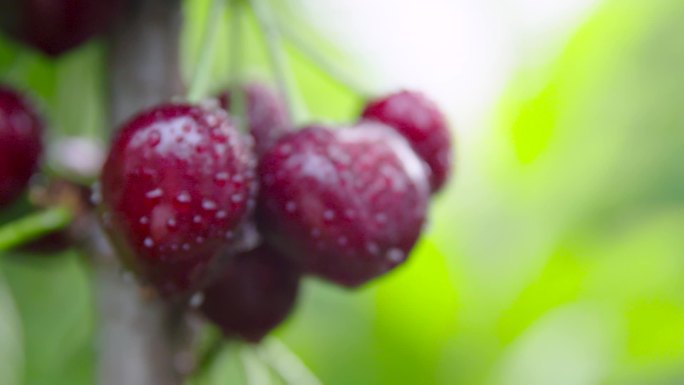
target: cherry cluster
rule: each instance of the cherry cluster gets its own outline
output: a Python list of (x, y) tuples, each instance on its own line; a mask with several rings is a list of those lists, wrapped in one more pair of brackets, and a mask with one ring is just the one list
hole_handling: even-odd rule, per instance
[[(424, 228), (430, 197), (443, 187), (450, 173), (452, 147), (446, 118), (430, 99), (416, 91), (400, 91), (367, 102), (357, 121), (338, 128), (319, 123), (295, 128), (280, 96), (261, 83), (248, 83), (200, 103), (163, 103), (134, 115), (117, 130), (101, 174), (97, 215), (125, 266), (166, 299), (204, 298), (198, 309), (229, 336), (256, 342), (286, 318), (294, 305), (302, 276), (314, 276), (345, 287), (358, 287), (404, 263)], [(59, 55), (109, 26), (124, 1), (69, 0), (53, 2), (27, 0), (0, 7), (0, 29), (50, 55)], [(0, 206), (6, 206), (23, 192), (41, 157), (42, 120), (22, 95), (8, 88), (0, 88)], [(49, 10), (50, 17), (40, 14)]]
[[(242, 87), (246, 109), (248, 135), (238, 131), (238, 121), (229, 114), (232, 94), (220, 94), (218, 102), (163, 104), (138, 114), (120, 127), (101, 175), (103, 223), (128, 267), (168, 298), (203, 291), (205, 297), (200, 309), (227, 333), (255, 342), (286, 317), (294, 303), (301, 274), (313, 275), (346, 287), (355, 287), (383, 274), (405, 261), (423, 229), (430, 196), (444, 185), (449, 172), (451, 149), (448, 127), (442, 114), (429, 99), (417, 92), (402, 91), (368, 102), (357, 123), (337, 128), (316, 124), (294, 130), (279, 97), (264, 85), (252, 84)], [(258, 240), (253, 240), (256, 227)]]

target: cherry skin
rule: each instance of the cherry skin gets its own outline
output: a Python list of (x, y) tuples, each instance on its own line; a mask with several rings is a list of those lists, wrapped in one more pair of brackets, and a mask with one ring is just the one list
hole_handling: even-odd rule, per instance
[(125, 264), (134, 270), (142, 278), (154, 284), (163, 295), (186, 293), (197, 288), (218, 251), (233, 239), (235, 231), (247, 217), (253, 202), (254, 186), (254, 162), (250, 143), (244, 140), (231, 123), (225, 111), (217, 107), (208, 107), (185, 104), (163, 104), (141, 113), (123, 125), (118, 132), (104, 166), (101, 181), (103, 222)]
[(0, 7), (0, 28), (12, 36), (50, 56), (57, 56), (79, 45), (98, 33), (103, 32), (113, 21), (123, 6), (124, 0), (13, 0), (1, 2)]
[(393, 127), (406, 138), (417, 153), (428, 165), (431, 171), (430, 180), (432, 191), (436, 192), (444, 186), (450, 174), (452, 155), (452, 149), (451, 138), (448, 125), (443, 114), (433, 102), (421, 93), (413, 91), (400, 91), (368, 102), (362, 113), (363, 118), (378, 121)]
[(299, 287), (300, 273), (292, 264), (267, 245), (262, 245), (253, 250), (233, 256), (231, 261), (219, 278), (204, 291), (204, 298), (200, 310), (207, 318), (218, 326), (227, 337), (236, 337), (254, 343), (258, 342), (285, 319), (291, 311), (295, 303)]
[(43, 129), (41, 121), (35, 111), (19, 93), (6, 87), (0, 86), (0, 207), (5, 206), (17, 198), (26, 188), (30, 178), (37, 168), (42, 151), (42, 145), (41, 138)]
[(429, 186), (425, 166), (402, 137), (390, 128), (378, 123), (363, 122), (355, 127), (332, 130), (324, 127), (308, 127), (283, 137), (262, 158), (259, 165), (260, 187), (257, 220), (263, 235), (268, 242), (298, 264), (307, 272), (348, 287), (355, 287), (381, 275), (404, 261), (420, 235), (425, 218), (429, 197)]
[[(242, 87), (242, 91), (246, 98), (246, 107), (247, 125), (255, 143), (255, 150), (258, 155), (262, 154), (269, 148), (283, 135), (291, 130), (291, 126), (284, 102), (272, 89), (260, 83), (248, 83)], [(220, 104), (223, 108), (230, 112), (232, 106), (230, 93), (226, 91), (222, 93), (218, 96)]]

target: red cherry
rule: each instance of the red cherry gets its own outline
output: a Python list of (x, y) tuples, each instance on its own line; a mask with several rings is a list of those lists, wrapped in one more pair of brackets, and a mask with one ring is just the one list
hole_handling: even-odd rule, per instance
[[(291, 130), (291, 127), (283, 99), (278, 97), (275, 92), (263, 84), (257, 83), (250, 83), (243, 86), (242, 89), (246, 98), (246, 111), (248, 127), (249, 131), (253, 138), (255, 143), (255, 150), (258, 155), (262, 154), (269, 148), (283, 135)], [(222, 107), (228, 111), (231, 109), (231, 98), (229, 92), (224, 92), (219, 95), (219, 100)]]
[(200, 309), (205, 316), (219, 327), (226, 336), (233, 336), (252, 342), (258, 342), (270, 331), (284, 320), (290, 312), (295, 303), (299, 285), (300, 273), (294, 266), (269, 247), (263, 245), (254, 250), (236, 255), (216, 282), (207, 288), (204, 293), (205, 297)]
[(0, 207), (7, 205), (16, 198), (26, 187), (30, 178), (37, 168), (42, 149), (41, 137), (43, 128), (40, 120), (37, 114), (24, 98), (17, 92), (8, 88), (0, 86)]
[(378, 121), (391, 126), (404, 136), (422, 159), (428, 164), (431, 171), (430, 180), (433, 193), (442, 188), (449, 176), (451, 167), (452, 151), (451, 138), (447, 122), (443, 114), (433, 102), (421, 93), (412, 91), (401, 91), (369, 102), (362, 113), (363, 118)]
[(57, 56), (79, 45), (98, 33), (103, 32), (111, 23), (119, 13), (124, 4), (123, 0), (11, 0), (0, 3), (0, 28), (16, 38), (51, 56)]
[(164, 104), (142, 112), (123, 125), (114, 141), (102, 174), (102, 216), (106, 227), (125, 262), (145, 279), (156, 285), (163, 294), (172, 294), (195, 289), (203, 278), (208, 266), (220, 249), (233, 239), (233, 233), (247, 217), (254, 192), (254, 161), (249, 146), (235, 129), (224, 110), (183, 104)]
[(258, 223), (267, 241), (302, 267), (306, 271), (346, 286), (357, 286), (386, 272), (404, 261), (421, 233), (429, 198), (429, 188), (425, 167), (403, 138), (390, 128), (378, 123), (364, 122), (355, 127), (332, 130), (321, 127), (309, 127), (285, 136), (262, 157), (259, 167), (260, 189), (258, 208)]

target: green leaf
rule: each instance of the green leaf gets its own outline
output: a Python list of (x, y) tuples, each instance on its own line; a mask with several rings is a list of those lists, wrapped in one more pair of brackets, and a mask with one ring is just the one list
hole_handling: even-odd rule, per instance
[(2, 274), (0, 274), (0, 384), (7, 385), (17, 385), (22, 384), (22, 378), (24, 373), (23, 340), (22, 342), (23, 332), (20, 321), (11, 294), (8, 290)]

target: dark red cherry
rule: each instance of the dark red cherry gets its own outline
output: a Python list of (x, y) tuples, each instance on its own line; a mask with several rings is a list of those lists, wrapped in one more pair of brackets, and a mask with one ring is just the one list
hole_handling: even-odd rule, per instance
[(293, 265), (268, 246), (263, 245), (254, 250), (234, 256), (222, 275), (204, 291), (204, 300), (200, 309), (205, 316), (219, 327), (226, 336), (239, 338), (252, 342), (258, 342), (269, 332), (285, 319), (295, 304), (299, 285), (300, 273)]
[(425, 219), (429, 196), (429, 188), (425, 166), (405, 140), (392, 129), (378, 123), (362, 122), (356, 127), (333, 130), (321, 127), (309, 127), (283, 137), (262, 157), (259, 167), (260, 189), (257, 218), (259, 226), (268, 242), (301, 266), (306, 271), (346, 286), (357, 286), (377, 277), (403, 262), (419, 237)]
[(56, 56), (79, 45), (98, 33), (103, 32), (112, 22), (119, 13), (124, 4), (124, 0), (2, 0), (0, 4), (0, 29), (21, 41), (51, 56)]
[(42, 150), (42, 123), (34, 110), (24, 98), (17, 92), (6, 87), (0, 86), (0, 207), (7, 205), (25, 190), (31, 176), (37, 168)]
[(443, 114), (433, 102), (421, 93), (412, 91), (401, 91), (369, 102), (362, 113), (362, 118), (376, 120), (393, 127), (405, 137), (417, 153), (429, 166), (431, 172), (430, 181), (433, 193), (438, 191), (446, 182), (450, 173), (452, 154), (451, 138), (447, 122)]
[(164, 104), (143, 112), (134, 117), (120, 128), (104, 166), (101, 182), (102, 206), (102, 220), (125, 262), (144, 279), (156, 285), (163, 294), (172, 294), (195, 289), (203, 278), (207, 269), (219, 250), (234, 238), (234, 232), (248, 216), (254, 193), (254, 162), (250, 146), (235, 129), (224, 110), (186, 104)]
[[(275, 143), (275, 141), (287, 132), (291, 131), (291, 127), (284, 102), (271, 88), (259, 83), (250, 83), (243, 86), (242, 90), (246, 98), (246, 111), (248, 127), (249, 131), (253, 138), (255, 143), (255, 150), (259, 156), (262, 154)], [(222, 107), (230, 112), (232, 107), (231, 100), (231, 96), (229, 92), (224, 92), (219, 95), (219, 100)]]

